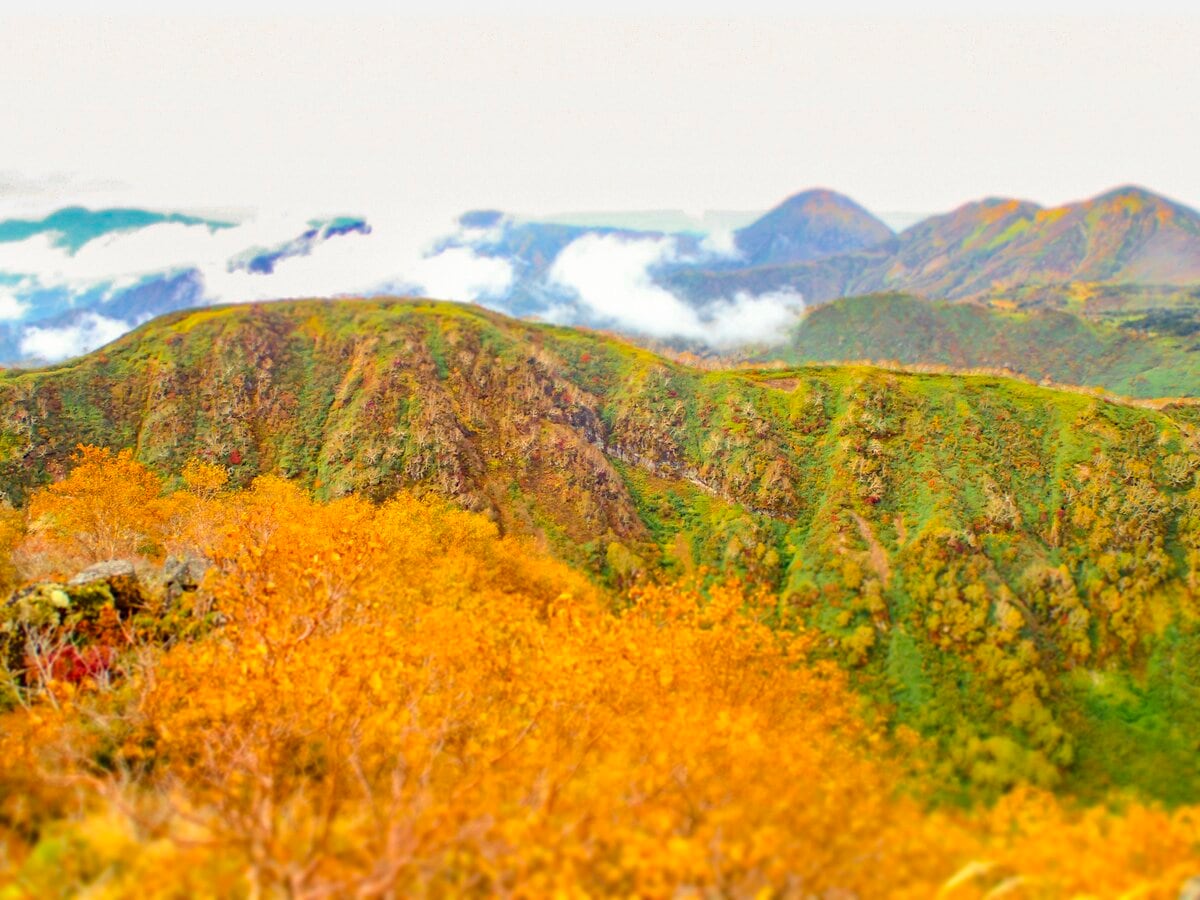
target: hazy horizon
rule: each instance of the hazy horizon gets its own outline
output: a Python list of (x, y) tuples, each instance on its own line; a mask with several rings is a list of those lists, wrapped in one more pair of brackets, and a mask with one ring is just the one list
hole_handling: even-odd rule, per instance
[(163, 208), (236, 207), (317, 214), (403, 208), (426, 220), (484, 206), (536, 217), (569, 211), (680, 210), (765, 210), (797, 190), (820, 185), (844, 192), (871, 210), (943, 211), (984, 196), (1011, 196), (1053, 207), (1127, 183), (1142, 184), (1192, 206), (1200, 205), (1200, 127), (1188, 113), (1200, 96), (1200, 69), (1191, 62), (1200, 20), (1040, 17), (931, 19), (874, 17), (714, 20), (669, 19), (151, 20), (4, 19), (10, 50), (0, 61), (0, 111), (13, 123), (0, 164), (0, 215), (75, 203)]

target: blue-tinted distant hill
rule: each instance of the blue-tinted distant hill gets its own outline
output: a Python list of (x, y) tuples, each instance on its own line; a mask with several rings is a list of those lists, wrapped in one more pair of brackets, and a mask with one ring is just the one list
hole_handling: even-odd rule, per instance
[(742, 265), (753, 267), (803, 262), (875, 248), (892, 242), (895, 236), (889, 227), (850, 198), (829, 190), (815, 188), (792, 196), (754, 222), (735, 233), (736, 246), (740, 252)]
[(212, 220), (176, 213), (163, 213), (139, 209), (121, 208), (92, 211), (79, 206), (59, 210), (41, 219), (12, 219), (0, 221), (0, 243), (22, 241), (40, 234), (51, 234), (53, 244), (73, 252), (77, 251), (90, 241), (111, 234), (138, 230), (152, 225), (163, 224), (202, 225), (212, 229), (231, 228), (233, 223)]

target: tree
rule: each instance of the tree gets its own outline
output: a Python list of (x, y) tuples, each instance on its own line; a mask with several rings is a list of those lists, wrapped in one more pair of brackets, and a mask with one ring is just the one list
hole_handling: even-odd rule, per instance
[(167, 517), (167, 510), (161, 496), (162, 486), (158, 477), (135, 459), (130, 449), (118, 451), (81, 444), (72, 458), (73, 468), (67, 477), (35, 492), (30, 499), (28, 511), (32, 532), (47, 535), (60, 544), (76, 562), (85, 564), (112, 559), (126, 559), (153, 552)]

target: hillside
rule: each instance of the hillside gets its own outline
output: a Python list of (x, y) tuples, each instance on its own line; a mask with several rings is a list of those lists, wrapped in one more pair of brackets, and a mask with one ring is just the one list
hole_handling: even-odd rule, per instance
[(1200, 394), (1200, 356), (1189, 313), (1175, 315), (1125, 312), (1094, 319), (1051, 308), (1034, 307), (1017, 311), (982, 304), (929, 301), (902, 294), (881, 294), (841, 299), (812, 309), (785, 346), (764, 353), (763, 360), (782, 360), (791, 364), (853, 360), (894, 362), (909, 365), (932, 365), (960, 369), (1004, 369), (1025, 377), (1065, 385), (1095, 386), (1130, 397), (1186, 397)]
[(211, 309), (169, 315), (68, 366), (0, 376), (0, 485), (15, 502), (65, 469), (76, 443), (130, 448), (157, 471), (173, 476), (190, 456), (229, 466), (235, 484), (275, 471), (330, 497), (353, 492), (380, 499), (403, 489), (440, 495), (491, 516), (505, 531), (526, 534), (611, 585), (628, 585), (636, 576), (726, 569), (778, 590), (782, 606), (821, 630), (823, 651), (848, 667), (878, 713), (931, 735), (944, 749), (938, 765), (985, 790), (1025, 780), (1094, 793), (1122, 784), (1175, 800), (1200, 796), (1200, 780), (1186, 774), (1200, 733), (1200, 705), (1186, 677), (1196, 666), (1195, 585), (1200, 565), (1200, 496), (1194, 408), (1179, 405), (1153, 411), (992, 377), (892, 374), (862, 367), (700, 373), (596, 334), (513, 321), (474, 307), (415, 301), (292, 302)]
[[(862, 708), (844, 672), (821, 657), (821, 639), (764, 589), (728, 581), (700, 587), (693, 578), (607, 592), (474, 513), (403, 494), (378, 504), (353, 496), (320, 502), (289, 481), (267, 475), (245, 489), (229, 488), (223, 467), (190, 459), (173, 490), (125, 451), (81, 447), (67, 476), (35, 494), (24, 514), (0, 510), (0, 546), (29, 565), (126, 553), (141, 563), (101, 562), (73, 579), (28, 585), (0, 610), (0, 733), (0, 897), (248, 897), (636, 896), (991, 898), (1031, 884), (1039, 897), (1093, 896), (1097, 884), (1117, 896), (1186, 897), (1200, 858), (1200, 806), (1165, 807), (1133, 798), (1090, 805), (1025, 787), (992, 803), (938, 803), (944, 774), (927, 766), (928, 744)], [(183, 573), (177, 559), (200, 538), (207, 549)]]

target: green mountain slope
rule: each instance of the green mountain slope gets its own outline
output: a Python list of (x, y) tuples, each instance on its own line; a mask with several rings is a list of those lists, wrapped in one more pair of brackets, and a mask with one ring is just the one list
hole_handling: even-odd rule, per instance
[[(1071, 385), (1098, 386), (1115, 393), (1136, 397), (1196, 396), (1200, 391), (1200, 351), (1195, 333), (1177, 326), (1187, 318), (1128, 314), (1121, 318), (1122, 325), (1050, 309), (1004, 310), (975, 304), (926, 301), (902, 293), (840, 299), (811, 310), (786, 346), (769, 351), (762, 359), (780, 359), (792, 364), (853, 360), (889, 361), (907, 365), (938, 365), (961, 369), (1005, 369), (1029, 378)], [(1180, 333), (1169, 333), (1172, 323)]]
[(976, 785), (998, 788), (1022, 779), (1092, 792), (1123, 783), (1169, 799), (1200, 798), (1200, 779), (1191, 764), (1200, 735), (1200, 706), (1190, 674), (1197, 665), (1196, 594), (1200, 572), (1200, 454), (1196, 407), (1176, 405), (1155, 411), (997, 378), (893, 374), (864, 367), (700, 372), (600, 335), (515, 321), (468, 306), (397, 300), (293, 303), (217, 308), (167, 316), (68, 366), (0, 376), (0, 486), (16, 501), (61, 471), (77, 442), (134, 447), (141, 460), (171, 473), (193, 454), (229, 465), (237, 482), (267, 471), (280, 471), (329, 496), (356, 490), (378, 498), (402, 489), (437, 493), (491, 514), (508, 530), (527, 533), (612, 583), (655, 572), (731, 571), (768, 584), (824, 636), (825, 652), (851, 668), (877, 713), (927, 733), (942, 749), (939, 764)]

